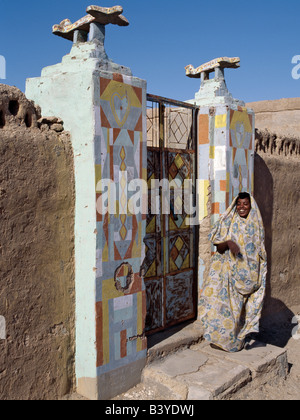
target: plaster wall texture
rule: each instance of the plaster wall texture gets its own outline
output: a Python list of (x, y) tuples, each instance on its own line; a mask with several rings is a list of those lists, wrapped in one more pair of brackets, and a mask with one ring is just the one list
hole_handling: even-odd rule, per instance
[(0, 333), (0, 400), (35, 400), (59, 398), (71, 391), (74, 383), (74, 268), (73, 220), (74, 198), (73, 157), (69, 134), (63, 131), (61, 122), (57, 124), (38, 123), (40, 112), (17, 88), (0, 85), (0, 109), (2, 113), (2, 122), (0, 130), (0, 238), (1, 268), (0, 291), (0, 314), (2, 319)]

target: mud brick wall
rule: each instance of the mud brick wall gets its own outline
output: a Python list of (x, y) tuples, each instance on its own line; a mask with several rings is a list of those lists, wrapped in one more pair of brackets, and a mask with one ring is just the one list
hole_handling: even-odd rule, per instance
[(282, 135), (290, 138), (295, 136), (299, 138), (300, 126), (300, 98), (286, 98), (275, 100), (268, 100), (248, 103), (247, 106), (251, 108), (255, 113), (256, 128), (260, 130), (268, 129), (269, 131), (277, 134), (277, 136)]
[(64, 395), (72, 390), (74, 373), (74, 296), (73, 225), (74, 191), (72, 150), (68, 133), (63, 131), (63, 124), (58, 118), (42, 119), (37, 108), (16, 88), (0, 85), (0, 315), (6, 322), (5, 336), (0, 339), (0, 400), (15, 399), (53, 399)]
[(300, 306), (300, 280), (299, 276), (300, 268), (300, 215), (299, 211), (300, 201), (300, 139), (295, 137), (280, 136), (267, 130), (256, 130), (255, 180), (255, 197), (261, 210), (266, 232), (266, 246), (268, 254), (268, 273), (267, 294), (264, 311), (264, 316), (272, 318), (277, 313), (283, 311), (291, 311), (295, 308)]

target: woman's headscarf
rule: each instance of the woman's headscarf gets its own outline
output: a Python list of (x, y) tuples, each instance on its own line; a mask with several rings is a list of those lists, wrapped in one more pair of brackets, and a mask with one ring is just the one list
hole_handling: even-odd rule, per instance
[[(233, 224), (237, 223), (240, 224), (241, 219), (237, 212), (236, 208), (236, 204), (239, 197), (238, 195), (233, 201), (229, 208), (220, 217), (212, 229), (209, 238), (214, 245), (217, 245), (223, 243), (228, 240), (232, 239), (232, 233), (236, 231), (238, 227)], [(246, 224), (250, 226), (245, 233), (253, 237), (253, 239), (256, 246), (263, 261), (267, 259), (264, 243), (265, 236), (263, 223), (260, 211), (256, 202), (253, 196), (249, 194), (251, 202), (251, 209), (249, 214), (246, 220)], [(255, 235), (253, 236), (253, 229), (250, 229), (254, 227)]]

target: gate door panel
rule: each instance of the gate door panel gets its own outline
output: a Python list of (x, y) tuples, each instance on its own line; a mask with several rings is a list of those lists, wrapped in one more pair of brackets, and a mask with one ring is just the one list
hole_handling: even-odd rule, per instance
[[(184, 181), (187, 180), (191, 185), (191, 192), (194, 192), (196, 168), (195, 138), (196, 134), (196, 116), (197, 108), (189, 104), (148, 95), (147, 126), (148, 154), (147, 170), (148, 186), (148, 211), (146, 237), (145, 236), (146, 253), (143, 265), (143, 270), (147, 294), (147, 305), (146, 332), (149, 334), (183, 322), (196, 317), (197, 275), (197, 256), (196, 243), (197, 227), (189, 225), (188, 221), (193, 215), (186, 212), (185, 201), (186, 197), (183, 191)], [(167, 180), (170, 187), (167, 192), (163, 182), (154, 189), (152, 180), (162, 181)], [(196, 194), (191, 194), (194, 201)], [(155, 192), (154, 195), (151, 186)]]

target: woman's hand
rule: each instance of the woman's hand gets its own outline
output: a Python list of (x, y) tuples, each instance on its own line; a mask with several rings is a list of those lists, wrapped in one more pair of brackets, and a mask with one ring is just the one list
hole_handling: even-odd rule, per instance
[(240, 253), (240, 249), (238, 245), (234, 242), (230, 240), (218, 245), (217, 244), (217, 249), (220, 254), (224, 254), (227, 250), (229, 250), (236, 256)]
[(236, 256), (240, 253), (240, 247), (234, 242), (230, 240), (228, 241), (227, 242), (228, 247), (232, 253)]

